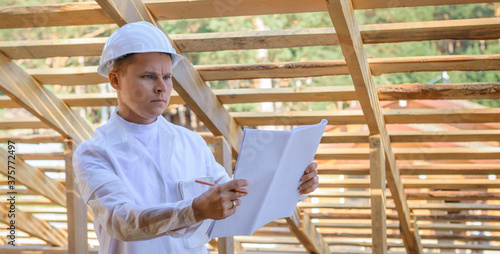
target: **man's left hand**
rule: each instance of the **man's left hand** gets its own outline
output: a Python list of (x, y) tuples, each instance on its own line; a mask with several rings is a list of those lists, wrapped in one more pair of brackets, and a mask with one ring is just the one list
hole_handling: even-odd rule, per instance
[(312, 192), (318, 188), (319, 184), (319, 178), (317, 174), (317, 165), (315, 162), (311, 162), (305, 170), (303, 175), (300, 180), (302, 183), (298, 188), (300, 194), (307, 194)]

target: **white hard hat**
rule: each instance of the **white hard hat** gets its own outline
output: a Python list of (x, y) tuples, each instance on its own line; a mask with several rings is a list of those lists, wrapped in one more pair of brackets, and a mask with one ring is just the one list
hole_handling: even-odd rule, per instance
[(134, 53), (162, 52), (171, 54), (172, 58), (172, 68), (176, 66), (176, 64), (184, 58), (182, 55), (176, 53), (169, 40), (163, 32), (152, 24), (145, 21), (138, 21), (140, 22), (130, 23), (123, 26), (116, 31), (109, 37), (104, 46), (100, 60), (100, 65), (98, 68), (98, 73), (107, 78), (109, 73), (112, 69), (116, 59), (127, 54)]

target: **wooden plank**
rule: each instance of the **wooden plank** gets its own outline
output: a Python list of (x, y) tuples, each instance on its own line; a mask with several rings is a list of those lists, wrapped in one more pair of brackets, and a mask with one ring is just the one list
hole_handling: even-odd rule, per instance
[(413, 57), (392, 58), (378, 59), (373, 59), (370, 61), (370, 68), (373, 75), (379, 75), (391, 73), (403, 73), (437, 71), (481, 71), (498, 70), (498, 65), (500, 62), (500, 55), (458, 55), (454, 56), (435, 56)]
[[(29, 165), (20, 159), (16, 159), (16, 174), (18, 182), (46, 197), (55, 203), (62, 206), (66, 206), (66, 200), (65, 191), (62, 185), (61, 185), (56, 181), (48, 177), (36, 168)], [(5, 175), (7, 175), (8, 164), (6, 160), (0, 160), (0, 172)], [(0, 154), (3, 158), (7, 158), (9, 154), (4, 149), (0, 149)]]
[[(500, 141), (500, 130), (493, 130), (461, 130), (439, 131), (401, 131), (389, 132), (390, 139), (391, 143), (406, 143), (410, 142), (414, 143), (423, 142), (455, 142), (478, 141), (482, 141), (486, 142), (493, 141)], [(368, 143), (368, 132), (331, 132), (324, 134), (321, 140), (322, 143)]]
[[(462, 160), (485, 159), (496, 159), (500, 158), (500, 148), (496, 147), (473, 147), (475, 148), (461, 147), (435, 148), (431, 147), (418, 147), (416, 148), (395, 148), (393, 149), (396, 160)], [(366, 148), (326, 148), (324, 149), (319, 149), (315, 156), (315, 160), (332, 160), (336, 159), (341, 160), (369, 160), (369, 150)]]
[[(483, 204), (461, 203), (453, 203), (431, 204), (413, 204), (408, 204), (409, 209), (416, 210), (442, 210), (446, 211), (479, 210), (485, 210), (492, 211), (500, 209), (500, 205), (487, 205)], [(360, 209), (365, 210), (371, 209), (370, 204), (366, 203), (353, 203), (349, 204), (327, 203), (307, 203), (304, 202), (297, 204), (300, 209), (312, 208), (329, 209)], [(388, 203), (386, 208), (389, 209), (394, 210), (395, 208), (394, 204)]]
[(381, 144), (385, 152), (387, 176), (387, 184), (391, 191), (401, 226), (400, 229), (407, 253), (412, 254), (418, 254), (422, 253), (422, 249), (418, 232), (413, 231), (409, 208), (408, 208), (396, 161), (385, 125), (384, 117), (382, 113), (372, 76), (366, 54), (364, 50), (360, 32), (357, 22), (355, 18), (353, 6), (351, 0), (327, 0), (326, 4), (330, 17), (338, 35), (341, 48), (347, 64), (362, 109), (371, 135), (380, 134)]
[[(269, 63), (257, 64), (215, 65), (199, 65), (195, 67), (203, 78), (208, 81), (219, 80), (237, 80), (242, 79), (275, 78), (314, 77), (320, 76), (341, 75), (349, 75), (349, 71), (345, 62), (341, 60), (332, 60), (330, 61)], [(462, 55), (460, 56), (435, 56), (413, 57), (385, 58), (372, 59), (368, 60), (369, 66), (373, 75), (378, 75), (394, 73), (424, 72), (435, 71), (491, 71), (500, 69), (500, 55)]]
[[(233, 156), (237, 156), (239, 150), (243, 132), (239, 126), (206, 84), (194, 67), (187, 59), (178, 63), (177, 67), (173, 69), (174, 84), (174, 88), (183, 99), (189, 107), (214, 135), (221, 135), (225, 137), (230, 144), (233, 151)], [(121, 24), (143, 20), (151, 22), (161, 29), (149, 11), (151, 8), (144, 5), (142, 1), (138, 0), (131, 0), (118, 2), (114, 0), (98, 0), (98, 2), (109, 15), (113, 18), (116, 23)], [(173, 41), (173, 45), (179, 54), (182, 54)]]
[[(299, 29), (260, 31), (249, 31), (216, 33), (174, 34), (170, 36), (182, 52), (199, 52), (229, 50), (256, 49), (265, 48), (283, 48), (328, 45), (338, 45), (338, 40), (334, 28), (311, 28), (309, 29)], [(372, 44), (444, 39), (467, 40), (480, 40), (495, 39), (500, 37), (500, 30), (498, 26), (500, 18), (479, 18), (475, 19), (447, 20), (401, 23), (378, 24), (360, 25), (360, 33), (365, 44)], [(41, 58), (61, 56), (99, 56), (107, 38), (85, 38), (27, 41), (0, 41), (0, 50), (11, 59), (20, 59)]]
[(68, 252), (73, 254), (89, 254), (88, 247), (89, 249), (87, 230), (87, 207), (83, 200), (74, 180), (75, 176), (72, 160), (74, 151), (76, 147), (72, 140), (67, 140), (65, 143), (64, 155), (65, 159), (66, 175), (66, 181), (65, 188), (66, 186), (67, 218), (68, 246)]
[(64, 153), (29, 153), (31, 154), (18, 153), (17, 155), (23, 159), (24, 160), (64, 160), (65, 158)]
[(0, 119), (0, 129), (4, 130), (7, 129), (38, 129), (51, 128), (47, 124), (39, 120), (38, 118), (34, 117), (23, 117), (19, 118), (12, 119), (8, 118), (4, 118)]
[(26, 136), (20, 136), (12, 137), (6, 136), (0, 137), (0, 143), (6, 143), (9, 141), (11, 141), (17, 144), (18, 143), (30, 143), (34, 144), (45, 143), (60, 143), (64, 141), (64, 137), (57, 135), (30, 135)]
[[(259, 89), (218, 89), (213, 91), (222, 104), (242, 103), (273, 102), (325, 101), (345, 101), (358, 100), (353, 86), (330, 86), (325, 87), (285, 88)], [(410, 84), (383, 86), (376, 87), (380, 100), (388, 101), (399, 100), (418, 100), (431, 99), (435, 100), (448, 99), (500, 99), (500, 83), (469, 83), (467, 84), (439, 84), (435, 85), (417, 84)], [(58, 96), (69, 106), (108, 106), (117, 105), (116, 93), (90, 93), (88, 94), (68, 94)], [(6, 96), (0, 96), (0, 108), (13, 108), (20, 107)], [(170, 100), (171, 104), (184, 104), (182, 98), (174, 91), (171, 96)]]
[[(327, 119), (330, 125), (366, 124), (362, 111), (358, 110), (343, 110), (341, 111), (301, 111), (279, 112), (262, 112), (258, 113), (248, 112), (235, 112), (231, 113), (237, 123), (243, 126), (282, 125), (306, 125), (318, 123), (323, 119)], [(500, 108), (480, 108), (478, 109), (405, 109), (383, 110), (382, 113), (386, 124), (400, 124), (423, 123), (477, 123), (500, 122)]]
[[(438, 164), (422, 165), (400, 164), (399, 167), (401, 175), (418, 175), (422, 174), (429, 175), (487, 175), (491, 174), (495, 175), (500, 174), (500, 165), (496, 164), (464, 164), (457, 163), (453, 164)], [(320, 164), (318, 168), (318, 174), (328, 174), (361, 175), (369, 175), (369, 164), (348, 164), (326, 165), (322, 165)]]
[[(428, 179), (424, 180), (416, 179), (402, 179), (401, 181), (403, 186), (406, 188), (420, 188), (441, 189), (445, 190), (456, 189), (479, 189), (496, 188), (500, 185), (500, 180), (478, 179), (461, 179), (457, 180), (453, 179)], [(346, 180), (326, 181), (320, 181), (319, 188), (355, 188), (366, 189), (370, 188), (370, 183), (369, 179), (344, 179)], [(394, 198), (394, 195), (391, 196)]]
[(386, 85), (376, 87), (380, 100), (386, 101), (399, 100), (407, 100), (430, 99), (440, 100), (445, 99), (453, 100), (464, 99), (498, 99), (500, 95), (500, 83), (466, 83), (462, 84), (436, 84), (432, 85), (422, 84)]
[[(349, 75), (349, 71), (344, 60), (330, 60), (328, 61), (291, 62), (273, 63), (249, 64), (217, 65), (198, 65), (194, 67), (205, 81), (273, 78), (315, 77), (337, 75)], [(369, 59), (369, 65), (374, 75), (378, 75), (394, 73), (422, 72), (437, 71), (489, 71), (500, 70), (500, 55), (489, 55), (435, 56), (413, 57), (385, 58)], [(96, 71), (96, 67), (66, 67), (68, 68), (48, 69), (41, 70), (37, 69), (26, 70), (38, 80), (45, 84), (52, 84), (69, 85), (80, 84), (80, 85), (101, 83), (106, 82), (102, 76), (99, 77)]]
[[(441, 200), (452, 201), (475, 200), (473, 201), (482, 200), (500, 200), (500, 193), (493, 193), (485, 191), (434, 191), (427, 193), (413, 193), (406, 191), (407, 199), (410, 200)], [(312, 197), (342, 198), (363, 198), (367, 199), (371, 197), (370, 192), (366, 191), (347, 191), (343, 192), (337, 191), (327, 191), (324, 189), (320, 189), (309, 195)], [(384, 195), (386, 195), (386, 198), (391, 199), (392, 195), (384, 191)], [(370, 219), (369, 215), (364, 219)]]
[[(419, 223), (419, 228), (423, 230), (442, 230), (465, 231), (487, 231), (498, 232), (500, 231), (500, 227), (498, 226), (482, 225), (478, 226), (461, 224), (425, 224)], [(324, 228), (358, 228), (356, 229), (363, 228), (371, 228), (373, 227), (371, 223), (341, 223), (321, 222), (317, 222), (316, 226)], [(392, 223), (387, 225), (388, 229), (399, 229), (399, 223)]]
[[(16, 207), (14, 212), (15, 216), (15, 224), (16, 230), (21, 230), (42, 240), (47, 242), (48, 244), (56, 246), (68, 246), (67, 237), (67, 233), (62, 229), (51, 226), (48, 222), (38, 219), (34, 217), (29, 213), (27, 213), (17, 207)], [(14, 218), (9, 218), (7, 217), (9, 213), (10, 205), (6, 205), (0, 204), (0, 221), (10, 226), (10, 221)], [(16, 246), (13, 247), (17, 249), (20, 247), (17, 242), (15, 242)], [(2, 249), (2, 253), (5, 253)], [(10, 239), (6, 239), (7, 241)]]
[(428, 6), (439, 5), (452, 5), (463, 4), (484, 3), (491, 3), (496, 1), (490, 0), (423, 0), (419, 1), (405, 0), (392, 1), (378, 0), (353, 0), (353, 7), (356, 9), (366, 9), (385, 8), (408, 7)]
[(52, 93), (43, 87), (28, 74), (13, 62), (2, 54), (0, 54), (0, 89), (4, 93), (46, 124), (58, 132), (63, 136), (67, 138), (73, 138), (78, 144), (91, 137), (93, 132), (93, 128), (86, 120), (77, 115), (65, 104)]
[(214, 0), (198, 1), (174, 1), (152, 0), (146, 0), (145, 3), (154, 16), (160, 20), (203, 18), (235, 16), (257, 15), (266, 14), (307, 12), (324, 11), (326, 10), (322, 1), (318, 0), (309, 0), (307, 4), (300, 0), (276, 1), (255, 0), (251, 1), (232, 1), (224, 0), (220, 1)]
[(59, 57), (82, 56), (100, 56), (107, 38), (103, 37), (97, 38), (82, 38), (62, 39), (46, 40), (24, 41), (0, 41), (0, 50), (8, 57), (12, 59), (27, 59), (38, 58)]
[[(223, 136), (218, 136), (214, 138), (214, 155), (217, 162), (224, 167), (229, 176), (232, 177), (233, 175), (231, 147), (227, 141), (225, 140)], [(218, 249), (218, 253), (223, 254), (234, 254), (235, 248), (234, 244), (235, 244), (233, 237), (222, 237), (217, 239), (217, 244), (213, 247)]]
[(196, 68), (203, 79), (207, 81), (222, 80), (257, 79), (258, 78), (282, 78), (305, 77), (311, 77), (337, 75), (348, 75), (349, 72), (344, 60), (334, 60), (332, 61), (300, 62), (267, 63), (257, 64), (216, 65), (197, 65)]
[[(335, 28), (324, 28), (296, 29), (261, 31), (245, 31), (218, 33), (203, 33), (171, 35), (183, 52), (197, 52), (269, 48), (281, 48), (315, 46), (330, 46), (339, 44)], [(364, 44), (373, 44), (431, 40), (453, 39), (458, 40), (479, 40), (496, 39), (500, 37), (499, 18), (479, 18), (477, 19), (445, 20), (418, 22), (377, 24), (360, 25), (359, 29)]]
[(13, 28), (45, 27), (52, 26), (90, 25), (101, 24), (108, 24), (113, 22), (109, 17), (96, 3), (90, 2), (85, 2), (81, 3), (72, 3), (32, 6), (20, 6), (0, 7), (0, 29)]
[[(279, 0), (267, 1), (263, 0), (243, 1), (221, 0), (206, 0), (202, 1), (198, 0), (178, 0), (174, 1), (158, 0), (146, 0), (144, 1), (155, 17), (161, 20), (184, 19), (205, 18), (256, 15), (313, 12), (317, 12), (326, 11), (324, 1), (316, 0), (310, 0), (305, 4), (299, 0)], [(416, 1), (408, 0), (396, 1), (376, 0), (377, 1), (363, 0), (353, 0), (354, 8), (359, 9), (389, 8), (398, 7), (412, 7), (417, 6), (440, 5), (496, 2), (492, 0), (448, 0), (430, 1), (432, 0)]]
[(65, 67), (65, 68), (39, 69), (30, 69), (25, 71), (39, 82), (43, 84), (52, 84), (72, 86), (77, 85), (84, 85), (104, 83), (108, 81), (107, 79), (99, 75), (96, 67)]
[(317, 232), (315, 225), (311, 221), (310, 217), (306, 213), (302, 213), (297, 207), (292, 216), (285, 218), (290, 230), (296, 237), (305, 248), (311, 253), (319, 253), (323, 254), (326, 253), (330, 253), (329, 247), (325, 243), (321, 234), (322, 233)]
[(387, 236), (386, 223), (387, 219), (386, 212), (386, 196), (385, 194), (386, 190), (385, 159), (384, 150), (381, 146), (380, 135), (373, 135), (369, 137), (370, 151), (370, 192), (372, 209), (371, 210), (372, 232), (372, 254), (383, 254), (387, 253)]

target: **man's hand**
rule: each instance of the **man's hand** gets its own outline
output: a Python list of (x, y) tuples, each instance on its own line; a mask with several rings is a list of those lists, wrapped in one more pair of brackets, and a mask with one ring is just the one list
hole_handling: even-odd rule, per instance
[(317, 165), (315, 162), (311, 162), (305, 170), (303, 175), (300, 180), (303, 183), (298, 187), (300, 194), (307, 194), (312, 192), (318, 188), (319, 184), (319, 178), (317, 174)]
[(231, 191), (248, 185), (248, 181), (244, 179), (236, 179), (223, 184), (214, 186), (194, 199), (192, 205), (195, 217), (197, 222), (206, 219), (223, 219), (228, 217), (235, 213), (237, 206), (241, 204), (241, 200), (237, 198), (247, 195), (239, 192)]

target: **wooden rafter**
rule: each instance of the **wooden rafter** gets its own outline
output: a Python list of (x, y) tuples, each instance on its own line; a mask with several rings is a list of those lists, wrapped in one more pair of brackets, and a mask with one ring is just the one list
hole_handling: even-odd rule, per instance
[(0, 8), (0, 29), (13, 28), (44, 27), (51, 26), (74, 25), (108, 24), (113, 22), (96, 3), (88, 2), (83, 3), (70, 3), (41, 6), (26, 6), (4, 7)]
[[(300, 29), (273, 31), (255, 31), (212, 33), (180, 34), (170, 35), (182, 52), (200, 52), (224, 50), (234, 50), (268, 48), (278, 48), (332, 45), (339, 45), (334, 28), (312, 28), (308, 29)], [(390, 43), (414, 41), (451, 39), (460, 40), (480, 40), (495, 39), (500, 37), (500, 30), (498, 26), (500, 18), (477, 18), (479, 19), (447, 20), (419, 22), (360, 25), (360, 30), (364, 44)], [(79, 38), (77, 39), (63, 39), (28, 41), (6, 41), (0, 42), (0, 50), (12, 59), (40, 58), (62, 56), (99, 56), (107, 38)]]
[[(396, 160), (471, 160), (492, 159), (492, 160), (500, 158), (500, 148), (496, 147), (476, 147), (472, 148), (462, 147), (435, 148), (431, 147), (422, 147), (400, 148), (392, 148)], [(316, 154), (315, 159), (320, 160), (369, 160), (369, 148), (329, 148), (327, 149), (319, 149)]]
[(387, 184), (393, 194), (393, 199), (400, 218), (401, 232), (407, 253), (418, 254), (422, 253), (422, 249), (418, 232), (413, 231), (413, 226), (410, 220), (410, 212), (407, 205), (403, 187), (400, 181), (399, 173), (385, 125), (384, 117), (382, 114), (369, 65), (358, 28), (357, 22), (354, 16), (354, 12), (351, 0), (327, 0), (326, 5), (332, 21), (338, 35), (341, 48), (347, 64), (369, 129), (371, 134), (380, 134), (381, 145), (385, 152), (385, 156), (387, 163)]
[[(46, 197), (55, 203), (62, 206), (66, 206), (66, 201), (65, 190), (63, 186), (56, 181), (48, 177), (36, 168), (31, 166), (22, 160), (18, 158), (16, 161), (16, 177), (18, 181), (27, 187)], [(8, 167), (6, 159), (0, 162), (0, 172), (6, 176)], [(4, 149), (0, 149), (0, 155), (7, 159), (8, 154)]]
[(0, 90), (46, 124), (48, 125), (65, 137), (74, 139), (76, 143), (80, 143), (92, 136), (93, 130), (89, 123), (69, 109), (69, 107), (52, 93), (42, 86), (28, 74), (13, 62), (1, 53), (0, 54)]
[[(422, 174), (429, 175), (486, 175), (491, 174), (496, 175), (500, 174), (500, 165), (496, 164), (463, 164), (458, 163), (454, 164), (415, 165), (407, 164), (403, 164), (399, 165), (400, 175), (418, 175)], [(334, 174), (357, 175), (369, 175), (369, 165), (368, 164), (346, 164), (328, 165), (326, 166), (320, 165), (317, 171), (321, 174)]]
[[(29, 213), (27, 213), (17, 208), (14, 213), (16, 222), (15, 227), (29, 234), (39, 238), (47, 242), (48, 244), (56, 246), (68, 246), (67, 236), (67, 232), (65, 230), (53, 227), (48, 222), (34, 217)], [(10, 208), (4, 204), (0, 204), (0, 221), (9, 225), (11, 218), (7, 217)], [(6, 253), (3, 250), (2, 253)], [(17, 248), (17, 243), (15, 243)]]
[[(362, 124), (366, 124), (365, 116), (361, 110), (342, 110), (340, 111), (300, 111), (259, 113), (245, 112), (235, 112), (231, 114), (235, 119), (237, 123), (243, 126), (278, 125), (304, 125), (317, 123), (323, 119), (327, 119), (331, 125)], [(400, 124), (423, 123), (484, 123), (491, 122), (495, 123), (500, 122), (500, 109), (496, 108), (480, 108), (476, 109), (402, 109), (384, 110), (379, 113), (382, 114), (386, 124)]]
[[(192, 72), (197, 71), (204, 81), (273, 78), (315, 77), (337, 75), (350, 75), (346, 62), (342, 60), (331, 60), (328, 61), (290, 62), (274, 63), (252, 64), (220, 65), (199, 65), (195, 66), (189, 65)], [(452, 71), (491, 71), (500, 70), (500, 55), (473, 55), (463, 56), (436, 56), (414, 57), (383, 58), (369, 59), (369, 67), (374, 75), (409, 72)], [(44, 84), (75, 85), (83, 85), (103, 83), (107, 80), (95, 72), (97, 67), (65, 67), (67, 68), (42, 69), (35, 69), (27, 70), (28, 73)], [(174, 70), (180, 70), (182, 65), (185, 61), (181, 61), (179, 69), (175, 68)]]
[[(200, 1), (182, 0), (176, 1), (154, 0), (145, 0), (146, 5), (159, 20), (172, 19), (182, 19), (220, 17), (270, 14), (285, 13), (318, 12), (327, 10), (322, 0), (309, 0), (305, 6), (301, 0), (278, 0), (268, 1), (264, 0), (244, 1), (224, 1), (212, 0)], [(485, 3), (496, 2), (492, 0), (426, 0), (422, 1), (404, 0), (393, 1), (381, 0), (356, 0), (352, 2), (356, 9), (368, 9), (398, 7), (408, 7), (438, 5), (461, 4), (476, 3)]]
[[(220, 135), (224, 136), (231, 146), (233, 152), (233, 156), (237, 156), (240, 146), (241, 140), (243, 133), (239, 126), (218, 100), (211, 90), (204, 82), (194, 67), (187, 59), (178, 63), (177, 67), (173, 69), (174, 83), (174, 88), (179, 94), (190, 108), (195, 112), (197, 116), (214, 135)], [(143, 20), (150, 22), (161, 28), (149, 11), (140, 0), (117, 1), (113, 0), (98, 0), (99, 5), (104, 9), (117, 24), (122, 25), (131, 22)], [(175, 48), (175, 41), (172, 42)], [(178, 53), (182, 53), (178, 49)]]
[(292, 216), (285, 218), (288, 224), (291, 232), (295, 235), (300, 242), (309, 252), (321, 254), (330, 253), (329, 247), (324, 241), (323, 237), (321, 233), (317, 232), (315, 225), (311, 221), (311, 219), (307, 213), (301, 213), (300, 209), (296, 208)]
[[(356, 92), (353, 86), (332, 86), (328, 87), (281, 88), (265, 89), (222, 89), (212, 90), (222, 104), (269, 102), (294, 102), (317, 101), (346, 101), (357, 100)], [(376, 87), (380, 101), (408, 100), (477, 99), (500, 99), (500, 83), (469, 83), (467, 84), (441, 84), (437, 85), (417, 84), (388, 85)], [(117, 98), (116, 93), (88, 93), (86, 94), (67, 94), (58, 96), (69, 106), (74, 107), (99, 106), (117, 106)], [(20, 107), (7, 96), (0, 96), (0, 107), (5, 108), (15, 108)], [(185, 104), (182, 99), (174, 90), (170, 98), (170, 104)]]

